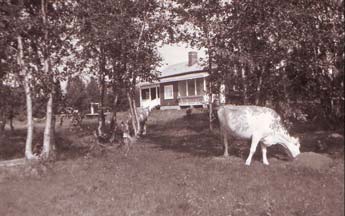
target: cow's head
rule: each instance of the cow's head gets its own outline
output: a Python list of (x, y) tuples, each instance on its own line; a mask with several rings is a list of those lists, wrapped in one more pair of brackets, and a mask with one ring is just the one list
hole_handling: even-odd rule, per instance
[(285, 143), (284, 146), (288, 149), (290, 156), (294, 157), (293, 158), (297, 157), (300, 153), (300, 143), (299, 138), (291, 137), (290, 136), (289, 142)]
[(262, 140), (265, 145), (270, 146), (275, 144), (279, 144), (284, 147), (284, 148), (286, 152), (290, 157), (294, 158), (300, 154), (300, 143), (299, 138), (291, 137), (293, 136), (288, 135), (288, 133), (284, 131), (283, 133), (279, 133), (269, 136), (266, 137)]

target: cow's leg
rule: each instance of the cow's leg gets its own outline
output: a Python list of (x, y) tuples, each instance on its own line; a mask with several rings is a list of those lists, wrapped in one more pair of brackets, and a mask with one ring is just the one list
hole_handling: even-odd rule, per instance
[(251, 144), (250, 151), (249, 155), (245, 163), (245, 164), (249, 166), (251, 163), (252, 157), (254, 154), (256, 150), (258, 144), (260, 140), (258, 137), (259, 136), (253, 135), (252, 138)]
[(227, 134), (225, 130), (222, 131), (224, 143), (224, 157), (228, 157), (229, 156), (228, 149), (228, 139)]
[(265, 165), (269, 165), (269, 163), (267, 159), (267, 146), (262, 143), (261, 142), (261, 146), (262, 152), (263, 162)]

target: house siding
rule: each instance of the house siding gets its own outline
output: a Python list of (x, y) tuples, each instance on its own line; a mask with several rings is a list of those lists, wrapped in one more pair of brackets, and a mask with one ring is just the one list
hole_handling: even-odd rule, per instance
[[(160, 85), (160, 98), (161, 106), (177, 106), (178, 104), (177, 96), (178, 94), (178, 83), (177, 81), (175, 82), (169, 82), (161, 84)], [(164, 99), (164, 86), (168, 86), (169, 85), (173, 85), (173, 99)]]

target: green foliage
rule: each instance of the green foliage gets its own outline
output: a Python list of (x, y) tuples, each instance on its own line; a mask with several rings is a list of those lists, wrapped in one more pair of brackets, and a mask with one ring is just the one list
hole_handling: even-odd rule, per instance
[(89, 105), (86, 92), (85, 89), (85, 84), (82, 79), (78, 76), (74, 76), (74, 77), (69, 78), (67, 83), (65, 99), (66, 105), (68, 107), (73, 107), (73, 108), (78, 110), (81, 112), (87, 112), (89, 108)]
[[(153, 0), (147, 1), (120, 1), (108, 0), (101, 4), (93, 1), (83, 1), (78, 3), (79, 9), (77, 13), (79, 30), (78, 35), (79, 45), (83, 46), (81, 56), (82, 60), (80, 65), (87, 65), (87, 71), (92, 73), (97, 76), (105, 76), (115, 85), (121, 87), (134, 88), (137, 77), (143, 80), (150, 80), (155, 79), (155, 74), (152, 73), (156, 68), (159, 63), (160, 58), (157, 51), (157, 47), (156, 43), (161, 39), (160, 33), (162, 28), (159, 17), (160, 7), (157, 1)], [(86, 68), (78, 66), (79, 70), (85, 70)]]
[(259, 0), (233, 1), (229, 2), (217, 1), (192, 1), (176, 0), (178, 6), (176, 10), (182, 19), (191, 23), (196, 32), (186, 32), (182, 39), (202, 47), (206, 47), (208, 51), (208, 57), (206, 66), (215, 65), (215, 69), (210, 69), (210, 75), (209, 80), (214, 83), (214, 92), (218, 89), (220, 83), (225, 83), (228, 102), (232, 103), (265, 104), (272, 102), (276, 104), (280, 102), (288, 103), (304, 101), (309, 103), (318, 104), (319, 109), (324, 117), (330, 117), (336, 113), (339, 117), (344, 116), (344, 111), (336, 112), (339, 108), (344, 107), (344, 16), (344, 1), (315, 1), (307, 0), (297, 1), (291, 0), (283, 1), (275, 0), (271, 1)]
[(5, 85), (1, 83), (0, 84), (0, 115), (4, 115), (8, 118), (17, 116), (25, 112), (25, 96), (22, 88), (18, 87), (13, 87), (10, 85)]

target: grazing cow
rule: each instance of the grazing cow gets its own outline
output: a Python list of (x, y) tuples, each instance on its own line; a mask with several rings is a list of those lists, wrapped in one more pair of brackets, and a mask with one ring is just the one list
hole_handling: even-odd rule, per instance
[(151, 110), (150, 107), (142, 108), (143, 107), (138, 107), (137, 110), (138, 115), (139, 119), (138, 119), (140, 124), (139, 133), (139, 134), (146, 135), (147, 131), (146, 121), (147, 121), (149, 115)]
[(290, 156), (295, 157), (300, 153), (300, 146), (299, 139), (290, 136), (282, 124), (280, 116), (273, 110), (269, 108), (256, 106), (246, 106), (224, 105), (219, 108), (217, 112), (220, 124), (221, 132), (224, 137), (224, 156), (228, 156), (228, 135), (235, 138), (251, 139), (251, 143), (250, 152), (245, 164), (249, 166), (258, 144), (261, 141), (262, 154), (263, 158), (263, 162), (266, 166), (269, 164), (267, 158), (267, 147), (277, 144), (282, 145), (287, 151)]
[(146, 122), (151, 112), (157, 105), (152, 104), (154, 105), (150, 105), (147, 107), (137, 107), (137, 112), (139, 119), (138, 119), (140, 124), (139, 133), (139, 134), (146, 135), (147, 131), (147, 129)]

